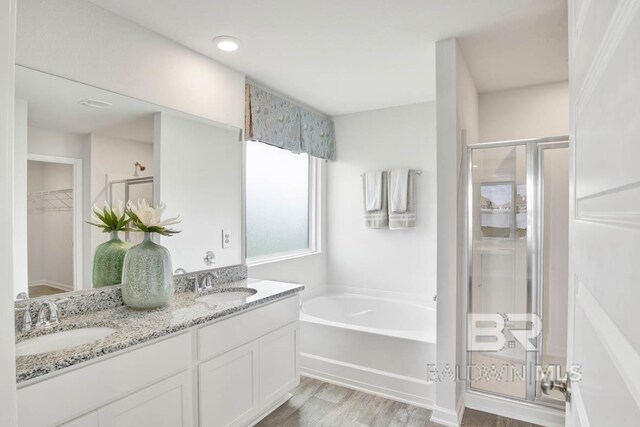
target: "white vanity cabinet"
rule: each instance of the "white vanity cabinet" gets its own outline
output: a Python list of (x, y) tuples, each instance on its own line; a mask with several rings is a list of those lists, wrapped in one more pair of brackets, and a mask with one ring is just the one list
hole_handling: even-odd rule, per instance
[(298, 344), (299, 325), (298, 321), (299, 297), (295, 295), (233, 316), (171, 335), (148, 344), (135, 346), (104, 358), (99, 358), (84, 364), (20, 386), (18, 392), (19, 427), (195, 427), (247, 426), (254, 423), (288, 398), (290, 391), (299, 383)]
[(298, 344), (299, 324), (299, 299), (295, 297), (265, 307), (234, 318), (199, 329), (199, 358), (203, 361), (198, 368), (199, 384), (199, 413), (200, 427), (245, 426), (281, 402), (299, 382)]

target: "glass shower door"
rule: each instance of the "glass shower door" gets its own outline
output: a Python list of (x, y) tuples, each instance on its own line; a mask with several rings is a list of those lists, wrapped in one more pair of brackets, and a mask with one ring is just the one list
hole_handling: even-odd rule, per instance
[(472, 149), (469, 185), (471, 199), (469, 225), (470, 260), (472, 267), (470, 274), (470, 300), (469, 313), (470, 319), (491, 328), (504, 324), (504, 346), (490, 336), (477, 336), (478, 345), (468, 353), (470, 388), (478, 390), (523, 399), (527, 397), (527, 351), (513, 336), (512, 329), (520, 328), (523, 320), (514, 318), (513, 313), (526, 313), (528, 304), (527, 238), (529, 234), (527, 216), (527, 145)]
[(478, 144), (469, 148), (467, 226), (469, 288), (467, 334), (468, 387), (472, 390), (533, 402), (555, 405), (564, 403), (564, 395), (553, 389), (548, 396), (540, 392), (540, 381), (547, 370), (555, 380), (563, 376), (566, 356), (566, 322), (568, 273), (569, 173), (568, 143), (558, 138), (547, 140)]

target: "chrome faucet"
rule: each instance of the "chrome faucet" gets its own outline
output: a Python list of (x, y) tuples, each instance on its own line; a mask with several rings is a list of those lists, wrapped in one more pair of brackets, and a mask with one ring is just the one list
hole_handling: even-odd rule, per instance
[(21, 330), (23, 332), (30, 332), (32, 328), (32, 319), (30, 311), (30, 306), (28, 305), (24, 307), (20, 307), (15, 310), (19, 311), (23, 311)]
[[(38, 316), (37, 321), (35, 325), (37, 329), (41, 329), (49, 327), (54, 326), (60, 323), (60, 310), (57, 303), (51, 300), (45, 300), (42, 304), (38, 312)], [(48, 311), (48, 317), (46, 316)], [(58, 301), (59, 303), (63, 301)]]
[(197, 285), (197, 288), (198, 292), (203, 292), (208, 291), (213, 289), (214, 285), (214, 280), (218, 278), (218, 274), (216, 273), (209, 272), (205, 274)]

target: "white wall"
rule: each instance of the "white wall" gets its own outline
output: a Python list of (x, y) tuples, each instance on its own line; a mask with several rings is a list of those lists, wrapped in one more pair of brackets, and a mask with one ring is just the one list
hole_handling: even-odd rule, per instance
[[(183, 232), (171, 237), (161, 237), (161, 241), (171, 252), (174, 269), (183, 268), (189, 271), (197, 271), (209, 268), (203, 262), (204, 253), (212, 250), (216, 256), (215, 268), (242, 263), (241, 219), (242, 215), (242, 143), (238, 141), (238, 132), (202, 122), (183, 118), (164, 113), (157, 113), (155, 119), (155, 175), (158, 179), (155, 188), (155, 200), (167, 204), (167, 216), (181, 215), (182, 223), (175, 227)], [(222, 249), (222, 229), (231, 233), (232, 247)]]
[[(12, 228), (14, 179), (13, 175), (14, 119), (15, 100), (14, 96), (15, 66), (14, 46), (15, 40), (15, 0), (0, 0), (0, 227), (6, 231)], [(0, 309), (0, 425), (7, 427), (17, 426), (15, 375), (14, 317), (13, 271), (13, 240), (10, 233), (6, 233), (4, 238), (0, 239)]]
[(28, 153), (62, 157), (67, 157), (80, 159), (84, 159), (85, 153), (85, 143), (86, 138), (82, 135), (55, 131), (34, 127), (28, 127)]
[(479, 94), (479, 112), (480, 140), (484, 142), (569, 135), (569, 90), (567, 81)]
[[(328, 285), (347, 286), (415, 294), (432, 297), (436, 294), (436, 162), (435, 103), (419, 104), (351, 114), (334, 117), (337, 143), (337, 161), (328, 164), (327, 261), (327, 281)], [(417, 220), (416, 227), (408, 230), (368, 229), (363, 226), (362, 180), (361, 174), (368, 170), (389, 169), (404, 167), (422, 170), (422, 175), (416, 177)]]
[(25, 66), (84, 83), (241, 128), (244, 124), (244, 75), (226, 67), (87, 1), (79, 0), (20, 0), (18, 11), (17, 46), (16, 63)]
[[(28, 278), (26, 282), (28, 284), (29, 280), (33, 281), (42, 279), (43, 275), (43, 263), (39, 261), (43, 259), (43, 244), (41, 244), (43, 228), (43, 215), (27, 212), (25, 216), (28, 222), (27, 227), (27, 240), (28, 244), (27, 259)], [(42, 189), (42, 178), (43, 170), (41, 162), (27, 161), (27, 168), (27, 191), (36, 191), (34, 188)]]

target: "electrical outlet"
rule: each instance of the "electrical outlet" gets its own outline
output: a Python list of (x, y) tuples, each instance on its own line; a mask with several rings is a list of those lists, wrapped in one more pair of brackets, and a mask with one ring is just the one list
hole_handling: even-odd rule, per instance
[(222, 248), (224, 249), (231, 248), (232, 246), (231, 232), (227, 230), (222, 230)]

